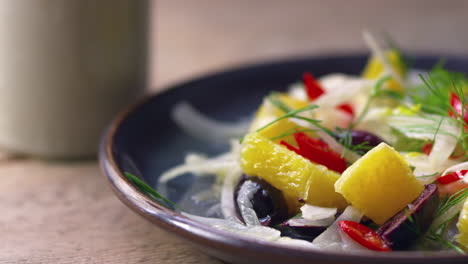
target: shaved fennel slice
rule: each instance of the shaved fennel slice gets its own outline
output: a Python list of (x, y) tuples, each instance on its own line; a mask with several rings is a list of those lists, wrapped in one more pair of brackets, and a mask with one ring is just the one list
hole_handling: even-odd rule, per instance
[(193, 220), (206, 224), (219, 230), (223, 230), (244, 236), (259, 240), (266, 241), (277, 241), (280, 237), (280, 231), (275, 229), (263, 226), (246, 226), (240, 223), (228, 219), (210, 218), (198, 216), (182, 212), (183, 215)]
[(239, 207), (240, 213), (244, 222), (247, 226), (251, 226), (260, 225), (259, 220), (253, 208), (251, 201), (254, 195), (257, 190), (256, 184), (250, 181), (246, 181), (239, 190), (237, 199), (237, 203)]
[(337, 210), (336, 208), (330, 208), (314, 206), (306, 204), (301, 207), (301, 215), (290, 219), (285, 223), (289, 226), (299, 227), (304, 226), (329, 226), (335, 221), (335, 217)]
[(172, 109), (171, 115), (175, 123), (181, 128), (193, 137), (210, 142), (211, 143), (223, 144), (232, 138), (239, 138), (245, 134), (248, 130), (250, 123), (248, 120), (239, 121), (235, 123), (220, 122), (209, 118), (198, 111), (190, 104), (186, 102), (179, 102)]
[(320, 122), (321, 126), (329, 128), (337, 128), (335, 127), (347, 128), (349, 125), (353, 120), (353, 116), (348, 113), (343, 111), (339, 111), (335, 108), (331, 108), (327, 107), (328, 108), (319, 108), (314, 111), (314, 118), (320, 120)]
[(314, 239), (312, 243), (322, 249), (329, 250), (337, 249), (338, 250), (344, 250), (344, 245), (341, 237), (339, 233), (340, 229), (338, 225), (338, 222), (345, 220), (351, 221), (360, 222), (361, 218), (362, 218), (363, 214), (353, 207), (349, 205), (345, 210), (335, 221), (332, 225), (327, 228), (324, 232)]
[[(231, 168), (227, 173), (224, 179), (221, 191), (221, 205), (222, 213), (225, 218), (230, 220), (239, 221), (236, 215), (235, 203), (234, 198), (234, 192), (235, 186), (242, 174), (242, 170), (240, 166), (236, 166)], [(256, 218), (255, 212), (253, 212), (255, 215)]]
[(302, 218), (292, 218), (285, 222), (287, 226), (298, 227), (323, 226), (324, 228), (325, 226), (329, 226), (335, 221), (335, 217), (328, 217), (330, 218), (326, 218), (314, 220), (310, 220)]
[(432, 115), (419, 116), (413, 115), (396, 115), (388, 117), (390, 125), (411, 138), (415, 138), (431, 140), (435, 139), (428, 161), (430, 165), (429, 169), (434, 171), (441, 170), (441, 167), (445, 165), (450, 156), (453, 152), (458, 142), (457, 138), (458, 138), (461, 132), (457, 125), (450, 119)]
[(305, 240), (298, 239), (294, 239), (289, 237), (280, 237), (279, 239), (274, 242), (280, 244), (287, 246), (293, 247), (296, 248), (300, 247), (308, 249), (319, 249), (314, 244)]
[(367, 31), (363, 31), (363, 37), (365, 42), (371, 51), (373, 56), (377, 57), (378, 59), (382, 64), (384, 68), (384, 74), (388, 74), (396, 81), (401, 85), (403, 85), (402, 75), (401, 77), (394, 69), (387, 59), (383, 50), (378, 44), (377, 42), (371, 33)]
[(429, 160), (429, 156), (424, 154), (407, 153), (403, 153), (403, 156), (408, 163), (410, 165), (415, 168), (413, 173), (419, 181), (425, 184), (429, 184), (439, 177), (437, 174), (446, 169), (459, 163), (461, 161), (457, 160), (448, 159), (444, 162), (438, 167), (433, 167)]
[(467, 170), (468, 168), (468, 161), (466, 162), (460, 163), (450, 167), (445, 170), (442, 174), (442, 176), (447, 174), (451, 172), (455, 172), (461, 170)]
[[(448, 160), (451, 155), (455, 149), (458, 142), (458, 138), (461, 133), (459, 128), (449, 119), (445, 118), (442, 122), (440, 128), (440, 129), (451, 134), (441, 133), (437, 133), (429, 158), (432, 166), (438, 167), (447, 160)], [(451, 136), (455, 134), (455, 137)]]
[(314, 104), (318, 105), (321, 108), (333, 108), (339, 105), (353, 100), (359, 94), (364, 93), (368, 93), (372, 87), (375, 81), (354, 77), (348, 76), (341, 74), (332, 74), (325, 77), (321, 79), (321, 83), (327, 92), (314, 101)]
[(187, 173), (192, 173), (197, 176), (205, 176), (214, 174), (219, 176), (223, 175), (233, 167), (240, 166), (239, 162), (240, 150), (240, 146), (239, 142), (235, 140), (231, 140), (231, 151), (220, 155), (210, 159), (207, 159), (204, 155), (196, 154), (192, 153), (186, 156), (185, 163), (172, 168), (163, 173), (159, 179), (159, 183), (165, 183), (179, 176), (183, 175)]
[(389, 125), (397, 129), (408, 137), (412, 138), (425, 139), (430, 140), (434, 139), (434, 135), (443, 135), (450, 136), (456, 138), (460, 135), (460, 131), (458, 127), (454, 121), (449, 118), (447, 118), (435, 115), (390, 115), (387, 119)]
[(334, 218), (337, 212), (337, 208), (333, 208), (321, 207), (305, 204), (300, 209), (302, 213), (302, 217), (305, 219), (310, 220), (317, 220), (329, 218)]
[(290, 84), (288, 91), (288, 95), (293, 98), (304, 101), (308, 101), (308, 97), (305, 91), (304, 86), (302, 83), (295, 83), (291, 85)]

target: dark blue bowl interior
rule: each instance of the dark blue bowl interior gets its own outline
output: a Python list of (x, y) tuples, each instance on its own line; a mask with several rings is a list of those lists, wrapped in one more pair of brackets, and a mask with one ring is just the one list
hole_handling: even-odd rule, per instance
[[(252, 114), (259, 105), (263, 97), (273, 90), (285, 90), (290, 84), (300, 80), (303, 72), (307, 71), (319, 76), (335, 72), (350, 74), (360, 74), (367, 60), (366, 54), (349, 56), (310, 58), (306, 59), (292, 60), (249, 66), (213, 75), (181, 84), (173, 87), (167, 91), (150, 98), (132, 110), (117, 129), (112, 146), (114, 158), (121, 171), (127, 171), (142, 177), (150, 186), (155, 186), (158, 178), (163, 171), (183, 162), (186, 153), (192, 151), (213, 155), (227, 150), (227, 145), (221, 146), (209, 143), (193, 138), (177, 127), (170, 117), (171, 108), (177, 103), (183, 100), (190, 102), (196, 108), (208, 116), (219, 120), (232, 121)], [(171, 182), (168, 198), (177, 202), (181, 195), (193, 182), (193, 177), (183, 177)], [(446, 65), (448, 69), (464, 72), (468, 72), (468, 59), (447, 56)], [(413, 67), (420, 69), (429, 69), (441, 58), (433, 56), (414, 56)]]

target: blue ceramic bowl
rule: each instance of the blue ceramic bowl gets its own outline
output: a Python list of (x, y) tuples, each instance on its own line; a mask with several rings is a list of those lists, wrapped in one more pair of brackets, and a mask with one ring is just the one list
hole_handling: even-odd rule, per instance
[[(170, 118), (170, 110), (178, 102), (184, 100), (189, 102), (202, 112), (218, 120), (232, 121), (253, 113), (268, 92), (274, 90), (285, 90), (290, 84), (299, 80), (303, 72), (308, 71), (317, 76), (335, 72), (351, 74), (359, 74), (365, 64), (367, 58), (365, 54), (348, 56), (329, 56), (301, 59), (293, 59), (244, 67), (215, 74), (177, 85), (160, 94), (149, 97), (123, 111), (113, 122), (102, 140), (100, 151), (100, 161), (102, 170), (117, 196), (130, 208), (156, 225), (190, 242), (207, 253), (229, 262), (242, 263), (385, 263), (468, 263), (468, 256), (452, 255), (439, 252), (425, 254), (414, 252), (401, 252), (383, 253), (379, 256), (351, 253), (343, 254), (302, 249), (253, 240), (215, 229), (187, 218), (164, 207), (143, 194), (128, 181), (122, 172), (127, 171), (137, 175), (151, 186), (155, 186), (161, 173), (167, 169), (182, 162), (187, 151), (195, 151), (210, 154), (215, 154), (225, 151), (226, 147), (207, 143), (191, 137), (183, 132)], [(194, 177), (183, 177), (172, 184), (169, 199), (177, 201), (194, 182)], [(414, 56), (413, 67), (427, 70), (439, 60), (439, 56)], [(449, 56), (446, 64), (449, 69), (468, 73), (468, 59)]]

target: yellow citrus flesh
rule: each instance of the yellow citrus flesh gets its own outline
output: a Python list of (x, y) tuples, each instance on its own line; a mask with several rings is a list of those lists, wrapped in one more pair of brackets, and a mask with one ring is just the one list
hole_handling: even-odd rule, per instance
[(340, 178), (335, 184), (335, 190), (343, 195), (345, 199), (377, 224), (382, 224), (391, 217), (401, 210), (420, 195), (424, 188), (423, 184), (418, 181), (414, 176), (410, 167), (401, 155), (391, 147), (384, 143), (381, 143), (363, 156), (351, 166), (345, 170)]
[[(382, 77), (384, 72), (384, 67), (381, 61), (376, 57), (372, 56), (369, 60), (363, 72), (362, 76), (367, 79), (374, 80), (378, 79)], [(403, 77), (406, 73), (406, 68), (399, 53), (395, 50), (391, 50), (384, 53), (387, 59), (394, 71), (398, 74)], [(388, 89), (396, 91), (402, 91), (403, 87), (397, 81), (393, 80), (388, 80)]]
[[(273, 105), (269, 101), (265, 100), (258, 110), (249, 130), (251, 132), (253, 132), (287, 113)], [(286, 118), (279, 121), (260, 131), (260, 134), (267, 138), (272, 139), (279, 136), (292, 133), (295, 129), (302, 130), (305, 128), (300, 126), (290, 118)], [(308, 102), (296, 99), (284, 94), (280, 94), (279, 98), (283, 103), (293, 110), (296, 110), (307, 106)], [(274, 141), (278, 143), (282, 139), (290, 144), (294, 145), (295, 141), (292, 135), (279, 138)]]
[(468, 252), (468, 199), (466, 199), (464, 205), (462, 211), (461, 211), (457, 225), (458, 231), (459, 229), (459, 234), (457, 237), (457, 241), (464, 250)]
[(243, 140), (241, 152), (241, 165), (245, 174), (252, 176), (257, 176), (265, 180), (277, 189), (281, 190), (287, 201), (290, 212), (296, 211), (299, 207), (298, 199), (302, 199), (310, 204), (320, 206), (345, 208), (346, 202), (341, 195), (335, 192), (334, 188), (334, 184), (339, 175), (323, 166), (312, 163), (307, 159), (268, 139), (259, 134), (254, 132), (247, 135)]
[[(289, 119), (283, 119), (278, 121), (267, 127), (258, 133), (266, 138), (271, 139), (278, 144), (282, 139), (283, 140), (292, 145), (296, 145), (296, 143), (292, 133), (297, 130), (303, 130), (304, 128), (299, 126), (299, 125), (288, 118)], [(281, 136), (286, 135), (288, 136)]]
[(340, 174), (333, 171), (329, 170), (325, 167), (317, 164), (314, 164), (316, 170), (311, 177), (312, 178), (311, 183), (306, 201), (307, 204), (323, 207), (331, 207), (341, 209), (345, 209), (348, 203), (341, 194), (337, 193), (334, 189), (334, 185), (336, 181), (340, 178)]

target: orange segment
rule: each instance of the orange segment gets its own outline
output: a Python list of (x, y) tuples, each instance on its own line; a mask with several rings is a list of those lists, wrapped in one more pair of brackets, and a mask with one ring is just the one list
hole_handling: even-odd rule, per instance
[[(264, 101), (258, 110), (249, 130), (251, 133), (287, 113), (272, 104), (268, 100), (264, 100)], [(290, 118), (288, 118), (279, 121), (264, 129), (260, 131), (260, 134), (267, 138), (272, 139), (279, 136), (284, 134), (288, 134), (288, 132), (293, 132), (296, 128), (299, 130), (304, 130), (305, 128), (300, 126)], [(302, 108), (307, 106), (308, 102), (296, 99), (289, 96), (285, 94), (280, 94), (279, 98), (282, 102), (290, 108), (294, 110)], [(295, 143), (293, 136), (286, 136), (279, 139), (275, 140), (278, 144), (280, 140), (284, 140), (289, 143), (294, 145)]]
[(292, 151), (264, 137), (258, 133), (250, 133), (243, 140), (241, 152), (241, 165), (244, 172), (248, 175), (262, 178), (278, 189), (282, 191), (286, 198), (291, 212), (296, 211), (299, 207), (298, 199), (304, 199), (307, 203), (318, 206), (343, 208), (346, 206), (346, 202), (341, 195), (335, 192), (334, 187), (335, 181), (339, 178), (339, 174), (329, 170), (324, 166), (313, 163)]
[[(376, 57), (372, 56), (369, 60), (366, 66), (362, 75), (365, 79), (376, 80), (382, 77), (384, 72), (384, 67), (381, 61)], [(396, 73), (403, 77), (406, 73), (406, 67), (401, 57), (400, 53), (395, 50), (390, 50), (385, 53), (385, 55), (388, 61)], [(393, 80), (388, 80), (388, 89), (396, 91), (402, 91), (403, 87), (397, 81)]]
[(457, 225), (458, 231), (459, 229), (459, 234), (457, 237), (457, 242), (461, 245), (464, 250), (468, 252), (468, 199), (466, 199), (462, 210), (460, 213), (459, 219)]
[(418, 181), (414, 176), (410, 167), (401, 155), (391, 147), (384, 143), (382, 143), (368, 152), (351, 166), (344, 171), (341, 177), (335, 184), (335, 190), (343, 195), (346, 200), (359, 210), (378, 224), (382, 224), (391, 217), (401, 210), (420, 195), (424, 188), (423, 184)]

